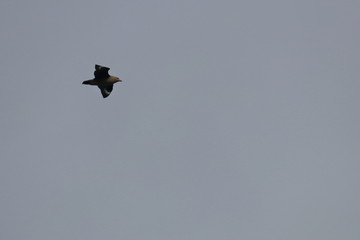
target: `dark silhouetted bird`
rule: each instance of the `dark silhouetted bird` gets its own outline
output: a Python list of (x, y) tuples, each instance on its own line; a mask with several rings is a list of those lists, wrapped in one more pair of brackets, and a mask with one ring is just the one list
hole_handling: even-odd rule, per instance
[(115, 76), (113, 76), (109, 75), (108, 70), (109, 72), (110, 68), (98, 65), (95, 65), (95, 70), (94, 74), (95, 78), (90, 80), (83, 81), (82, 85), (83, 84), (90, 85), (94, 85), (98, 86), (101, 91), (103, 98), (105, 98), (109, 96), (113, 89), (113, 84), (117, 82), (122, 82), (122, 80)]

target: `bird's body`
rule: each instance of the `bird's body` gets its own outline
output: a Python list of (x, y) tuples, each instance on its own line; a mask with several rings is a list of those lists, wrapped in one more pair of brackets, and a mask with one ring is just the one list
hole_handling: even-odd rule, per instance
[(103, 98), (105, 98), (109, 96), (113, 89), (113, 84), (117, 82), (121, 82), (122, 80), (115, 76), (112, 76), (107, 73), (110, 69), (110, 68), (98, 65), (95, 65), (95, 70), (94, 74), (95, 78), (90, 80), (85, 81), (84, 80), (82, 84), (90, 85), (94, 85), (98, 86), (101, 91)]

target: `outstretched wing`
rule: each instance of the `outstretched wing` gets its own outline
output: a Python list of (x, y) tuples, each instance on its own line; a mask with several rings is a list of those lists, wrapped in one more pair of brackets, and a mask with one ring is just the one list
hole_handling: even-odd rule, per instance
[(108, 72), (110, 69), (110, 68), (98, 65), (95, 65), (95, 69), (96, 69), (94, 73), (95, 78), (105, 78), (110, 76)]
[(103, 87), (99, 87), (101, 91), (101, 93), (103, 97), (104, 98), (108, 97), (112, 91), (113, 89), (113, 85), (108, 85), (110, 86)]

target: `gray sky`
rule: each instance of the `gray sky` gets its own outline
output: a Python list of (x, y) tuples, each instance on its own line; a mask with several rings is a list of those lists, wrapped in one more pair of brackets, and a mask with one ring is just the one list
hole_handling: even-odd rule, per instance
[[(358, 240), (360, 236), (360, 162), (360, 113), (359, 109), (360, 67), (360, 2), (356, 0), (277, 0), (271, 1), (199, 0), (51, 1), (47, 0), (23, 1), (2, 0), (0, 4), (1, 50), (0, 127), (0, 238), (8, 240), (93, 240), (97, 239), (156, 240), (240, 240), (304, 240)], [(111, 67), (110, 73), (125, 80), (116, 84), (109, 98), (103, 99), (97, 87), (80, 85), (82, 81), (93, 77), (94, 63)]]

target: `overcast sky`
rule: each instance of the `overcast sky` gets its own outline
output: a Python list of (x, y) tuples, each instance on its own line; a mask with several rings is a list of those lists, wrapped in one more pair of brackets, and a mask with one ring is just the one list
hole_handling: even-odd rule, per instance
[[(356, 240), (360, 239), (360, 111), (359, 107), (360, 75), (360, 1), (356, 0), (150, 0), (55, 1), (45, 0), (1, 0), (0, 5), (1, 55), (0, 120), (0, 239), (9, 240), (186, 240)], [(104, 100), (97, 87), (81, 85), (83, 80), (92, 79), (95, 63), (110, 67), (110, 74), (120, 77), (124, 81), (115, 85), (112, 94)]]

